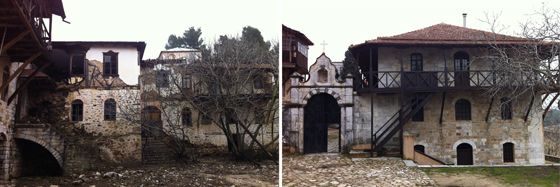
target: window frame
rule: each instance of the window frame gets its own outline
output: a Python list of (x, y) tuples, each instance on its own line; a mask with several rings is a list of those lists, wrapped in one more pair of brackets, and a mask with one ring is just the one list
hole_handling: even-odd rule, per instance
[(182, 125), (187, 127), (191, 127), (193, 126), (192, 121), (192, 113), (190, 109), (186, 107), (184, 107), (181, 112), (181, 123)]
[(412, 53), (410, 56), (410, 71), (414, 72), (423, 71), (423, 55), (420, 53)]
[(512, 103), (511, 99), (507, 97), (502, 97), (500, 100), (500, 111), (501, 119), (504, 120), (512, 120), (513, 116), (513, 112)]
[(84, 105), (82, 100), (78, 99), (71, 101), (71, 117), (70, 119), (72, 122), (76, 122), (83, 121), (84, 109), (83, 105)]
[(465, 99), (460, 99), (455, 102), (455, 120), (458, 121), (471, 121), (472, 119), (472, 104), (469, 100)]
[[(112, 98), (110, 98), (104, 101), (104, 121), (116, 121), (117, 111), (117, 105), (116, 101)], [(112, 108), (109, 108), (110, 107)]]
[[(118, 53), (111, 50), (107, 52), (104, 52), (103, 55), (103, 76), (119, 76), (118, 71)], [(110, 57), (110, 61), (107, 61), (106, 56)]]
[[(85, 54), (73, 54), (72, 56), (71, 54), (70, 61), (71, 65), (70, 66), (70, 75), (75, 76), (85, 76), (86, 72)], [(76, 57), (82, 57), (80, 58), (79, 58), (81, 62), (81, 73), (77, 73), (75, 72), (76, 70), (74, 69), (77, 69), (75, 59), (76, 61)]]
[(168, 88), (170, 84), (169, 77), (170, 73), (169, 70), (158, 70), (155, 72), (156, 80), (156, 87), (159, 88)]
[(454, 70), (457, 71), (469, 71), (470, 69), (470, 58), (469, 54), (463, 51), (459, 51), (454, 54)]

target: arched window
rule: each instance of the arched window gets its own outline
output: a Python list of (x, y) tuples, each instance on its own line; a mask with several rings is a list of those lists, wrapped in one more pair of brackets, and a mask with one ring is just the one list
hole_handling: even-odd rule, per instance
[(503, 144), (503, 161), (506, 162), (514, 162), (514, 144), (509, 142)]
[(182, 119), (182, 125), (190, 127), (192, 126), (192, 117), (190, 109), (187, 108), (183, 108), (182, 110), (181, 117), (182, 115), (181, 121)]
[(471, 120), (471, 105), (469, 101), (465, 99), (459, 99), (455, 104), (455, 114), (456, 120)]
[(116, 120), (116, 102), (115, 100), (111, 98), (112, 99), (107, 99), (104, 103), (104, 120), (108, 121), (112, 121)]
[(410, 63), (411, 71), (423, 71), (423, 58), (422, 54), (418, 53), (412, 53), (410, 57)]
[(454, 65), (455, 71), (468, 71), (469, 69), (469, 55), (465, 52), (461, 51), (454, 53)]
[(506, 97), (500, 99), (501, 103), (501, 116), (502, 120), (508, 120), (512, 119), (512, 106), (511, 99)]
[(320, 69), (319, 71), (318, 69), (318, 82), (323, 82), (323, 83), (328, 81), (328, 71), (324, 69)]
[(83, 119), (83, 102), (80, 100), (73, 100), (71, 104), (71, 120), (74, 121), (82, 121)]
[(415, 144), (414, 149), (416, 152), (425, 153), (425, 147), (422, 145), (416, 145)]

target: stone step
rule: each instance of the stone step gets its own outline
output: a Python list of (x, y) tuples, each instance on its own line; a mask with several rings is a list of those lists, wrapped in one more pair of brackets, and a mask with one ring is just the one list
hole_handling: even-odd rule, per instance
[[(358, 151), (352, 150), (349, 152), (349, 156), (352, 158), (369, 158), (371, 154), (371, 152), (363, 151)], [(374, 153), (374, 157), (378, 154)]]
[(360, 151), (367, 151), (371, 150), (371, 144), (356, 144), (358, 145), (353, 145), (351, 149), (351, 150)]

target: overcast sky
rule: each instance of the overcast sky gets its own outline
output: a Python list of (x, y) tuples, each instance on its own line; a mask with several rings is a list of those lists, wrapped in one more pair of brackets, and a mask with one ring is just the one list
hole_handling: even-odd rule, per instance
[(430, 0), (414, 1), (395, 0), (387, 1), (354, 0), (334, 1), (310, 0), (305, 1), (299, 0), (284, 0), (282, 14), (282, 24), (304, 33), (315, 45), (310, 47), (309, 56), (311, 64), (324, 51), (321, 43), (326, 42), (325, 53), (334, 61), (342, 61), (349, 45), (362, 43), (366, 40), (373, 39), (379, 36), (391, 36), (423, 28), (443, 22), (449, 24), (462, 26), (463, 22), (462, 13), (467, 13), (467, 27), (485, 30), (489, 30), (489, 26), (479, 20), (485, 19), (485, 12), (492, 14), (501, 14), (499, 22), (507, 28), (503, 33), (513, 35), (519, 30), (519, 23), (528, 19), (529, 14), (541, 9), (543, 1), (549, 7), (560, 8), (560, 0), (541, 1), (469, 0), (454, 1), (449, 0), (443, 1)]
[[(234, 35), (240, 35), (243, 27), (249, 25), (259, 29), (265, 40), (273, 40), (278, 41), (280, 36), (280, 1), (272, 0), (237, 0), (233, 1), (225, 0), (200, 0), (196, 1), (170, 0), (149, 1), (145, 0), (63, 0), (64, 6), (69, 24), (63, 23), (59, 18), (55, 19), (53, 27), (53, 41), (145, 41), (147, 45), (143, 59), (156, 58), (164, 47), (170, 34), (181, 34), (189, 27), (193, 26), (202, 28), (202, 36), (205, 41), (213, 41), (223, 34)], [(135, 67), (127, 70), (120, 70), (124, 73), (139, 75), (138, 69)], [(130, 84), (136, 84), (137, 78), (124, 81)], [(135, 62), (132, 66), (138, 66)]]

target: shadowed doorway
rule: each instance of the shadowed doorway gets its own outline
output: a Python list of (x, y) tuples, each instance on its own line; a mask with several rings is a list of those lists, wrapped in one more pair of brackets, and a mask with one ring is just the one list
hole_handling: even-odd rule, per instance
[(340, 107), (337, 103), (337, 100), (332, 96), (326, 93), (322, 93), (313, 96), (308, 100), (307, 104), (304, 108), (304, 153), (336, 152), (340, 152)]

